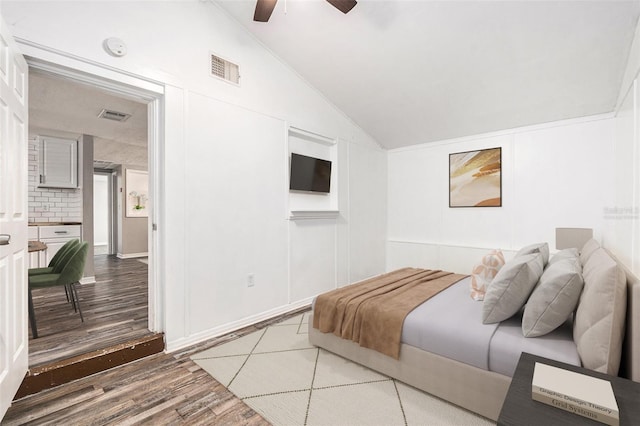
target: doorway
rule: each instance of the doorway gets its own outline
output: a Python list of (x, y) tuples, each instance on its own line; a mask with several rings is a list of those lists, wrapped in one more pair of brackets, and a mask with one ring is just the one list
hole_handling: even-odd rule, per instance
[[(97, 189), (100, 197), (104, 196), (105, 185), (108, 199), (101, 198), (100, 205), (112, 206), (93, 215), (93, 220), (97, 219), (102, 223), (107, 220), (106, 241), (104, 234), (96, 234), (96, 228), (92, 225), (91, 234), (92, 244), (100, 249), (106, 248), (105, 258), (108, 262), (95, 262), (96, 270), (109, 271), (107, 278), (100, 279), (97, 275), (95, 283), (84, 283), (79, 292), (85, 292), (88, 303), (92, 304), (111, 299), (104, 292), (123, 276), (142, 276), (136, 282), (144, 282), (144, 294), (123, 296), (127, 301), (140, 306), (141, 296), (145, 305), (144, 318), (126, 319), (130, 322), (144, 321), (145, 332), (150, 333), (159, 331), (156, 326), (159, 322), (156, 318), (159, 313), (154, 295), (159, 294), (155, 287), (157, 283), (155, 271), (148, 264), (153, 265), (155, 240), (151, 225), (154, 212), (157, 208), (156, 199), (153, 195), (157, 187), (152, 179), (156, 175), (154, 166), (157, 162), (155, 152), (159, 139), (159, 111), (161, 95), (133, 87), (119, 84), (109, 80), (59, 67), (33, 59), (28, 60), (30, 71), (54, 80), (61, 84), (71, 85), (90, 90), (99, 91), (127, 101), (133, 101), (143, 105), (145, 125), (145, 143), (144, 164), (134, 164), (134, 167), (147, 169), (150, 175), (149, 220), (145, 220), (145, 244), (148, 244), (148, 257), (152, 261), (144, 264), (134, 259), (118, 259), (117, 216), (119, 189), (114, 191), (111, 184), (117, 179), (117, 169), (126, 170), (117, 162), (108, 161), (115, 165), (112, 169), (99, 169), (95, 176), (93, 191)], [(95, 344), (90, 343), (78, 344), (84, 337), (67, 335), (62, 339), (58, 339), (58, 348), (61, 341), (66, 345), (77, 346), (78, 352), (69, 347), (61, 349), (59, 356), (65, 358), (82, 354), (90, 350), (102, 349), (100, 342), (111, 345), (116, 341), (105, 338), (96, 340)], [(37, 119), (29, 122), (34, 124), (33, 133), (39, 133), (46, 130), (61, 132), (61, 130), (39, 125), (37, 118), (47, 111), (35, 111), (32, 116)], [(57, 361), (56, 354), (52, 353), (50, 358), (38, 358), (39, 364)], [(122, 330), (105, 330), (105, 335), (126, 336)], [(90, 321), (85, 312), (85, 324), (77, 318), (78, 330)], [(67, 121), (65, 131), (73, 130), (85, 134), (90, 132), (82, 129), (71, 129)], [(61, 314), (69, 316), (68, 308), (63, 301), (61, 309), (67, 309)], [(105, 316), (103, 307), (97, 307), (101, 317)], [(122, 146), (117, 146), (114, 151), (123, 151)], [(93, 170), (86, 169), (82, 172), (93, 174)], [(102, 163), (106, 157), (98, 157), (97, 160)], [(30, 351), (38, 345), (30, 343)], [(95, 143), (101, 142), (94, 135), (93, 139)], [(81, 95), (78, 99), (87, 100)], [(94, 197), (94, 210), (97, 201)], [(137, 156), (129, 155), (129, 159)], [(43, 296), (43, 301), (49, 296)]]
[(94, 256), (114, 254), (113, 248), (112, 203), (111, 172), (94, 169), (94, 206), (93, 210), (94, 216)]

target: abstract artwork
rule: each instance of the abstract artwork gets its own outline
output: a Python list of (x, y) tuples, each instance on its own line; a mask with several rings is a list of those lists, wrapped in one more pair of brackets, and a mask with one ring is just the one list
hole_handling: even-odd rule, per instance
[(481, 150), (456, 153), (449, 155), (449, 207), (498, 207), (502, 206), (501, 191), (501, 147)]

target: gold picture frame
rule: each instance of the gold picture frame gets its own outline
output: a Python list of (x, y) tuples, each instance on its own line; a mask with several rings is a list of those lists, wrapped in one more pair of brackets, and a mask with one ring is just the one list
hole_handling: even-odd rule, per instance
[(501, 147), (481, 150), (469, 151), (449, 154), (449, 208), (464, 207), (502, 207)]

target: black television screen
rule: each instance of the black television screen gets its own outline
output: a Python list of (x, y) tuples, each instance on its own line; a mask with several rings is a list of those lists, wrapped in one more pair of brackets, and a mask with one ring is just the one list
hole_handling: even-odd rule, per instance
[(323, 193), (330, 193), (331, 169), (331, 161), (324, 160), (293, 153), (291, 155), (290, 180), (290, 190), (318, 192)]

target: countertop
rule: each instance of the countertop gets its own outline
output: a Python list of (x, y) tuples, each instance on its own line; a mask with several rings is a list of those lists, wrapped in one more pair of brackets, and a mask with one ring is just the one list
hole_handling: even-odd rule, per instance
[(45, 250), (47, 249), (47, 245), (44, 243), (37, 241), (29, 241), (28, 244), (28, 252), (33, 252)]
[(82, 225), (82, 222), (29, 222), (29, 226), (53, 226), (72, 225)]

